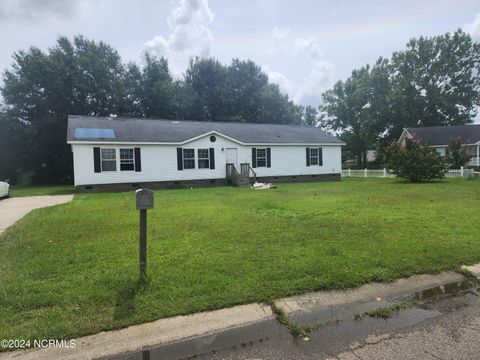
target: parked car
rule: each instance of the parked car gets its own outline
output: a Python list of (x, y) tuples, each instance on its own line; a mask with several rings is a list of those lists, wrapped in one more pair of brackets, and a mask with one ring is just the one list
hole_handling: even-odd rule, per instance
[(3, 198), (10, 197), (10, 187), (9, 183), (4, 181), (0, 181), (0, 198)]

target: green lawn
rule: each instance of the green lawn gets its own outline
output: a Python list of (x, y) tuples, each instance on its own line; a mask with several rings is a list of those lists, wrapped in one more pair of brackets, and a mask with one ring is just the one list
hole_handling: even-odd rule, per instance
[(54, 195), (71, 194), (75, 193), (75, 188), (71, 185), (56, 185), (34, 186), (27, 186), (15, 185), (11, 187), (12, 198), (13, 197), (35, 196), (42, 195)]
[(134, 193), (77, 194), (73, 202), (55, 207), (35, 210), (0, 236), (0, 338), (69, 338), (165, 317), (257, 301), (264, 301), (314, 290), (351, 287), (370, 281), (386, 281), (418, 273), (455, 269), (462, 263), (480, 262), (480, 245), (478, 207), (480, 199), (480, 181), (449, 180), (428, 184), (406, 184), (394, 179), (346, 179), (341, 182), (290, 184), (280, 184), (278, 189), (259, 191), (229, 187), (186, 190), (160, 190), (155, 193), (156, 209), (149, 211), (149, 282), (138, 284), (138, 215), (134, 205)]

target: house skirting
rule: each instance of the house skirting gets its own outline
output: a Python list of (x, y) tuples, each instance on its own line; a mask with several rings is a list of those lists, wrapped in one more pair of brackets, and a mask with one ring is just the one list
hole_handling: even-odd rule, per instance
[[(201, 187), (222, 186), (228, 185), (225, 178), (219, 178), (215, 179), (205, 179), (191, 180), (169, 181), (147, 182), (125, 183), (95, 184), (83, 185), (77, 185), (76, 189), (80, 191), (91, 192), (95, 192), (117, 190), (127, 190), (143, 188), (162, 189), (195, 188)], [(273, 176), (257, 177), (258, 182), (282, 183), (293, 182), (304, 182), (327, 181), (340, 181), (342, 176), (338, 173), (333, 174), (300, 175), (286, 176)]]
[(265, 176), (261, 177), (261, 176), (257, 177), (257, 182), (278, 183), (302, 182), (330, 181), (341, 181), (341, 174), (337, 173), (331, 174), (321, 174), (305, 175), (283, 176)]

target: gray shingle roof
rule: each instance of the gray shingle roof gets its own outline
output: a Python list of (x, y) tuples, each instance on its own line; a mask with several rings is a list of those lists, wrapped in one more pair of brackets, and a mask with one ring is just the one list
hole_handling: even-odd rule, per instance
[[(69, 115), (68, 120), (67, 141), (144, 142), (148, 143), (163, 142), (180, 143), (203, 134), (213, 131), (223, 134), (240, 142), (250, 144), (280, 144), (284, 143), (295, 144), (344, 144), (341, 140), (319, 129), (312, 126), (283, 125), (273, 124), (230, 123), (214, 122), (165, 120), (161, 119), (115, 118)], [(75, 128), (106, 129), (114, 129), (117, 139), (97, 139), (75, 138)]]
[(421, 140), (429, 143), (432, 145), (450, 145), (452, 138), (461, 138), (462, 144), (474, 144), (480, 141), (480, 125), (462, 125), (460, 126), (430, 127), (414, 128), (407, 128), (406, 130), (412, 135), (414, 135)]

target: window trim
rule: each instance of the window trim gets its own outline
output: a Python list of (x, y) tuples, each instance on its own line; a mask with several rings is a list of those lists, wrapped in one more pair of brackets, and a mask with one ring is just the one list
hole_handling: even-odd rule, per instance
[[(117, 170), (117, 153), (116, 148), (100, 148), (100, 166), (101, 172), (116, 172)], [(110, 159), (104, 160), (103, 156), (104, 150), (113, 150), (114, 158), (115, 159)], [(105, 170), (103, 164), (105, 162), (110, 162), (115, 164), (115, 169), (113, 170)]]
[[(122, 171), (135, 171), (135, 152), (134, 148), (119, 148), (119, 170)], [(126, 159), (122, 159), (122, 150), (131, 150), (132, 154), (131, 162), (125, 163), (123, 163), (124, 164), (132, 164), (133, 166), (133, 168), (132, 169), (124, 170), (122, 168), (122, 161)]]
[[(256, 167), (267, 167), (267, 148), (256, 148)], [(259, 151), (263, 151), (262, 150), (264, 151), (264, 156), (259, 156)], [(259, 160), (264, 160), (264, 165), (259, 165)]]
[[(196, 168), (196, 163), (195, 148), (182, 148), (182, 158), (183, 170), (195, 170)], [(188, 159), (185, 155), (185, 151), (187, 150), (192, 150), (193, 152), (193, 157), (188, 157)], [(186, 167), (185, 165), (185, 161), (190, 161), (193, 160), (193, 167)]]
[[(208, 148), (197, 148), (197, 161), (198, 169), (210, 169), (210, 149)], [(205, 160), (207, 161), (207, 165), (206, 167), (202, 167), (200, 166), (200, 162), (201, 160), (205, 161)], [(202, 151), (206, 151), (206, 157), (200, 157), (200, 153), (201, 149)]]

